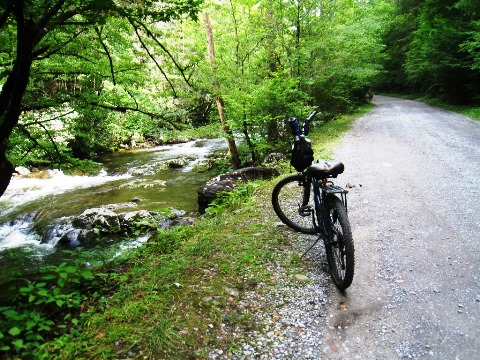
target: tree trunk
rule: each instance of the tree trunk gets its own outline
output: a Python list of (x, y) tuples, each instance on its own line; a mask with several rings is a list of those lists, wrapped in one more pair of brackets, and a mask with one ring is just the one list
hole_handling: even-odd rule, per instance
[(243, 125), (243, 132), (246, 140), (252, 157), (252, 161), (254, 165), (258, 165), (258, 161), (257, 156), (255, 149), (255, 147), (249, 135), (248, 128), (248, 124), (246, 120), (244, 118)]
[(234, 170), (239, 169), (240, 167), (240, 160), (238, 150), (234, 139), (233, 134), (228, 125), (224, 106), (224, 102), (220, 94), (221, 87), (217, 77), (216, 61), (214, 47), (213, 34), (211, 25), (208, 13), (204, 13), (209, 55), (210, 61), (213, 73), (213, 86), (215, 93), (215, 100), (217, 107), (221, 124), (224, 132), (226, 134), (229, 150), (231, 157), (231, 163)]
[[(282, 68), (280, 58), (278, 52), (277, 54), (276, 40), (278, 29), (278, 24), (276, 24), (275, 10), (273, 2), (267, 2), (268, 8), (265, 16), (267, 24), (268, 32), (266, 41), (266, 45), (268, 53), (268, 58), (267, 62), (268, 70), (271, 74), (274, 74)], [(278, 125), (275, 120), (271, 120), (266, 123), (267, 129), (267, 137), (269, 143), (275, 143), (279, 137)]]
[(25, 21), (23, 11), (23, 1), (18, 1), (14, 10), (17, 23), (17, 52), (13, 67), (4, 85), (0, 94), (0, 196), (3, 195), (9, 184), (14, 170), (14, 168), (6, 156), (7, 142), (14, 128), (17, 124), (21, 111), (21, 106), (24, 94), (29, 81), (31, 67), (33, 60), (33, 50), (35, 45), (35, 41), (38, 41), (38, 34), (34, 23), (30, 20)]

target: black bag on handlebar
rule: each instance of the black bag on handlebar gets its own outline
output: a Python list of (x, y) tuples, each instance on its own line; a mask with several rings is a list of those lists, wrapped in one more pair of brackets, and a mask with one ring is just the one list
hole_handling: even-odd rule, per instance
[(300, 172), (304, 171), (307, 167), (311, 165), (314, 159), (313, 152), (310, 141), (303, 137), (301, 137), (299, 141), (295, 141), (292, 150), (292, 154), (290, 163), (296, 170)]

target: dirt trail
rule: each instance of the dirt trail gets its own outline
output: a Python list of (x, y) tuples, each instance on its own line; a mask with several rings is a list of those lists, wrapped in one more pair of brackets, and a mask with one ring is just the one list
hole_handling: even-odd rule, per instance
[(472, 359), (480, 356), (480, 123), (418, 102), (375, 95), (374, 101), (377, 106), (371, 113), (357, 120), (336, 151), (335, 158), (345, 163), (346, 169), (337, 182), (340, 186), (352, 185), (349, 195), (349, 212), (356, 248), (356, 271), (354, 282), (344, 295), (330, 288), (331, 300), (327, 317), (323, 353), (326, 359), (388, 359), (405, 358)]

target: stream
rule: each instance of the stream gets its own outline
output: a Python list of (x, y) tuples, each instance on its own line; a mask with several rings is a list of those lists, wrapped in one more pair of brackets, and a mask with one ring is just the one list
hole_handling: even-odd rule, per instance
[(98, 176), (71, 176), (55, 170), (36, 174), (32, 176), (15, 176), (4, 195), (0, 199), (0, 271), (4, 271), (7, 257), (14, 258), (23, 252), (35, 257), (44, 257), (57, 251), (62, 229), (72, 216), (80, 215), (84, 210), (114, 204), (117, 211), (145, 210), (156, 211), (160, 209), (173, 208), (189, 212), (197, 210), (197, 189), (213, 176), (206, 171), (196, 171), (195, 167), (207, 161), (210, 154), (216, 151), (226, 151), (225, 139), (198, 140), (172, 145), (166, 145), (148, 149), (131, 150), (104, 155), (99, 161), (103, 164), (103, 168)]

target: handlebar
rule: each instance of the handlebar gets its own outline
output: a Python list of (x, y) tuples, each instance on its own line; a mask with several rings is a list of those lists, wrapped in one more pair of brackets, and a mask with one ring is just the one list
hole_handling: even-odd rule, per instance
[(302, 127), (300, 127), (298, 120), (294, 117), (290, 118), (289, 120), (289, 124), (292, 130), (292, 134), (295, 138), (297, 141), (299, 137), (303, 135), (303, 136), (307, 136), (309, 132), (309, 128), (310, 122), (318, 112), (318, 110), (314, 110), (306, 119)]
[(315, 110), (307, 117), (306, 122), (310, 122), (313, 118), (319, 111), (317, 110)]

